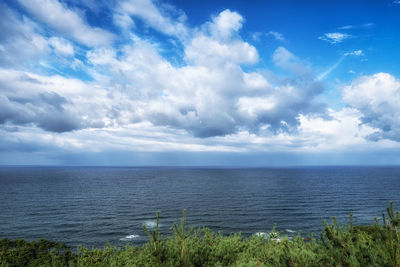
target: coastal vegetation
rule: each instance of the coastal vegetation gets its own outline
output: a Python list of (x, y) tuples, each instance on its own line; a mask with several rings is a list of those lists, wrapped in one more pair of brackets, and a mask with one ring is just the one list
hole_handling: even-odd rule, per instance
[(292, 239), (287, 236), (282, 236), (273, 229), (270, 234), (247, 237), (243, 237), (240, 233), (225, 235), (221, 233), (214, 233), (206, 228), (193, 228), (187, 229), (185, 225), (185, 212), (180, 223), (172, 226), (172, 234), (164, 237), (159, 230), (159, 213), (157, 213), (157, 221), (156, 226), (152, 231), (143, 226), (149, 240), (146, 244), (140, 247), (129, 245), (124, 248), (118, 248), (107, 245), (103, 249), (80, 247), (75, 251), (64, 244), (45, 240), (32, 241), (1, 239), (0, 244), (0, 267), (11, 266), (400, 266), (400, 236), (399, 232), (400, 218), (399, 212), (394, 212), (392, 202), (386, 214), (383, 214), (381, 222), (376, 218), (374, 224), (365, 226), (354, 226), (351, 214), (349, 224), (340, 225), (334, 217), (331, 223), (324, 222), (324, 229), (318, 237), (311, 235), (305, 239), (300, 232)]

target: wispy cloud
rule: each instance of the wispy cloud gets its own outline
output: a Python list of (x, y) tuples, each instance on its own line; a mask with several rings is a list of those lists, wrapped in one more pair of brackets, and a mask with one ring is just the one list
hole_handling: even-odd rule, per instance
[(266, 33), (266, 36), (273, 36), (276, 40), (281, 41), (285, 41), (285, 39), (283, 35), (283, 34), (280, 33), (275, 31), (268, 31), (270, 32)]
[(340, 57), (338, 61), (327, 69), (327, 70), (323, 72), (319, 75), (318, 74), (317, 80), (321, 81), (323, 80), (333, 71), (340, 65), (345, 58), (347, 56), (343, 55), (344, 56)]
[(263, 33), (261, 32), (255, 32), (251, 34), (251, 36), (252, 40), (256, 42), (260, 41), (260, 40), (263, 35)]
[[(370, 22), (368, 23), (353, 25), (347, 25), (339, 27), (338, 29), (343, 30), (347, 30), (361, 28), (370, 28), (375, 26), (375, 23)], [(400, 0), (399, 1), (400, 3)]]
[(279, 41), (284, 42), (285, 40), (284, 35), (281, 33), (274, 31), (270, 31), (266, 33), (260, 32), (256, 32), (252, 33), (251, 37), (253, 41), (257, 42), (261, 40), (262, 37), (269, 37), (269, 36), (273, 38), (277, 41)]
[(134, 24), (133, 23), (129, 16), (132, 16), (138, 18), (145, 22), (146, 25), (163, 33), (169, 35), (174, 36), (180, 39), (187, 37), (188, 33), (188, 30), (185, 24), (186, 14), (182, 11), (171, 6), (168, 6), (168, 10), (150, 0), (126, 0), (118, 3), (117, 9), (116, 20), (117, 24), (125, 26)]
[(19, 3), (30, 13), (36, 18), (62, 34), (90, 47), (107, 45), (111, 44), (115, 37), (112, 33), (100, 28), (91, 26), (76, 12), (68, 8), (57, 0), (19, 0)]
[(362, 56), (364, 55), (362, 50), (354, 50), (356, 51), (347, 52), (342, 55), (338, 60), (338, 61), (331, 66), (325, 71), (318, 75), (317, 80), (321, 81), (322, 80), (323, 80), (333, 71), (340, 65), (347, 56)]
[(364, 55), (362, 50), (357, 50), (353, 51), (344, 53), (345, 56), (362, 56)]
[(352, 35), (344, 33), (336, 32), (332, 33), (326, 33), (318, 38), (318, 39), (326, 41), (332, 44), (336, 44), (344, 41), (345, 40), (350, 38), (353, 37)]
[(49, 43), (53, 48), (56, 54), (69, 56), (73, 56), (74, 54), (74, 49), (71, 43), (68, 41), (62, 38), (56, 37), (52, 37), (50, 38), (49, 39)]

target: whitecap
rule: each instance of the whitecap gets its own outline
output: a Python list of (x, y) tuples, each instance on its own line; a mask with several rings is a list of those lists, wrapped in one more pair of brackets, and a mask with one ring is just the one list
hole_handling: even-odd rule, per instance
[(255, 234), (256, 236), (260, 236), (265, 237), (265, 238), (269, 236), (269, 234), (264, 232), (256, 232)]
[(296, 233), (296, 231), (290, 229), (286, 229), (286, 232), (291, 233)]
[[(144, 224), (147, 228), (152, 229), (156, 228), (157, 224), (156, 221), (148, 221), (144, 222)], [(158, 225), (161, 226), (161, 224)]]
[(265, 232), (257, 232), (256, 231), (255, 236), (260, 236), (264, 238), (265, 239), (271, 238), (270, 239), (270, 240), (278, 242), (281, 242), (280, 238), (276, 237), (278, 236), (278, 233), (274, 232), (267, 233)]
[(132, 235), (128, 235), (122, 238), (119, 239), (122, 241), (130, 241), (139, 237), (139, 235), (131, 234)]

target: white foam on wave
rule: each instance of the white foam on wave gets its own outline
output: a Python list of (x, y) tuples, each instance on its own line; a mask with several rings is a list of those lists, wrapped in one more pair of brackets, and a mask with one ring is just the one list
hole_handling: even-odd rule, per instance
[[(155, 228), (157, 224), (156, 221), (145, 221), (144, 224), (147, 228), (151, 229)], [(159, 225), (160, 226), (161, 226), (160, 222)]]
[(119, 239), (122, 241), (130, 241), (139, 237), (139, 235), (131, 234), (132, 235), (128, 235), (122, 238)]
[(256, 232), (255, 235), (258, 236), (267, 237), (270, 235), (268, 233), (262, 232)]
[(296, 233), (296, 231), (290, 229), (286, 229), (286, 232), (291, 233)]
[(264, 239), (266, 239), (270, 238), (270, 240), (278, 242), (281, 242), (280, 238), (274, 237), (277, 236), (277, 233), (273, 232), (273, 233), (260, 232), (256, 232), (255, 235), (258, 236), (264, 237)]

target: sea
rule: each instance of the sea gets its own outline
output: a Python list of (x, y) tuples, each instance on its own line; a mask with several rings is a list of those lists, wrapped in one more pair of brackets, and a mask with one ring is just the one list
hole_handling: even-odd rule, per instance
[(156, 226), (156, 212), (160, 212), (159, 227), (164, 236), (171, 235), (171, 228), (175, 222), (179, 223), (185, 209), (187, 227), (209, 227), (212, 231), (227, 234), (241, 232), (244, 237), (270, 232), (275, 224), (277, 233), (291, 237), (297, 235), (307, 236), (312, 232), (316, 237), (322, 232), (324, 220), (331, 222), (334, 215), (341, 224), (348, 224), (350, 213), (353, 213), (354, 224), (374, 224), (374, 217), (381, 221), (382, 215), (392, 200), (396, 209), (400, 210), (400, 167), (335, 166), (331, 167), (230, 168), (222, 167), (0, 167), (0, 238), (36, 240), (40, 238), (63, 242), (72, 247), (83, 246), (100, 248), (107, 244), (118, 246), (135, 245), (139, 246), (148, 240), (142, 225), (151, 230)]

